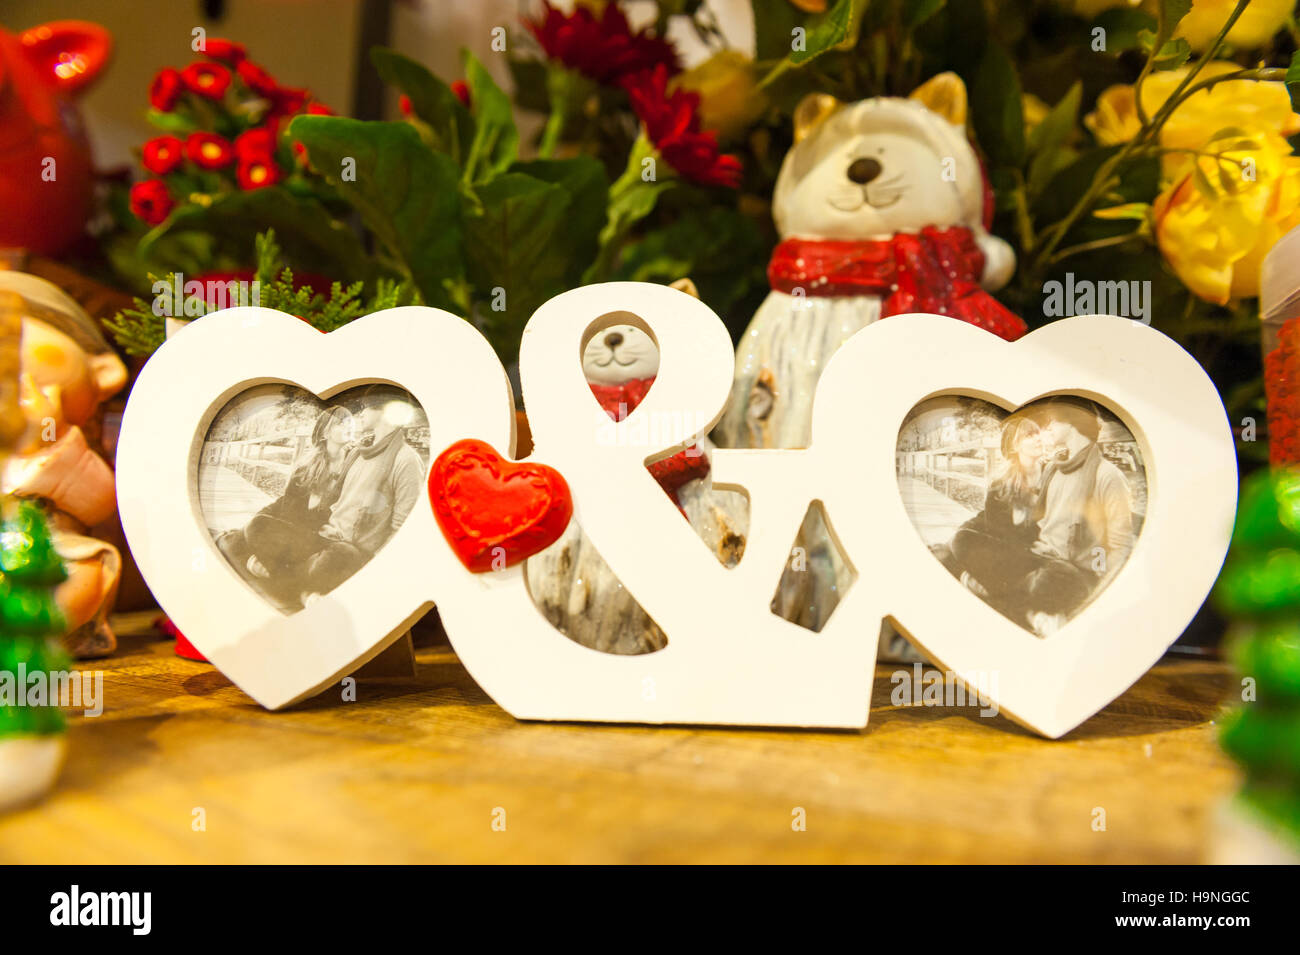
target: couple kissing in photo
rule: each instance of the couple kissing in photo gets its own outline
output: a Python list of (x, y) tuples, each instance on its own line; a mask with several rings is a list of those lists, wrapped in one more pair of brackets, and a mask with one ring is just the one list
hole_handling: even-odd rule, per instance
[(418, 453), (406, 442), (403, 429), (413, 415), (410, 405), (373, 388), (363, 396), (360, 410), (354, 415), (340, 404), (322, 409), (313, 426), (305, 461), (295, 463), (282, 496), (263, 507), (243, 528), (227, 531), (217, 542), (222, 552), (249, 582), (286, 612), (294, 612), (340, 584), (367, 563), (400, 526), (416, 504), (423, 484), (424, 466)]
[(949, 544), (935, 548), (942, 562), (964, 585), (996, 610), (1043, 638), (1053, 634), (1088, 602), (1125, 563), (1135, 540), (1130, 484), (1119, 467), (1103, 455), (1098, 440), (1102, 423), (1095, 405), (1086, 399), (1058, 396), (1011, 415), (1003, 423), (1000, 442), (1001, 464), (989, 481), (983, 509), (957, 529)]

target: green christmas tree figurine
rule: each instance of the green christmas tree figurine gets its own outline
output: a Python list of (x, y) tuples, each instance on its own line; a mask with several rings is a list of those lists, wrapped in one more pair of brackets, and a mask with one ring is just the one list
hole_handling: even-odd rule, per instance
[(1300, 861), (1300, 471), (1262, 473), (1243, 485), (1230, 553), (1215, 591), (1216, 603), (1233, 621), (1230, 636), (1231, 655), (1240, 674), (1243, 705), (1230, 713), (1222, 723), (1221, 740), (1224, 749), (1244, 768), (1246, 779), (1235, 810), (1246, 824), (1235, 829), (1240, 842), (1271, 835), (1271, 845), (1256, 844), (1251, 851), (1234, 855), (1234, 861), (1266, 861), (1258, 856), (1274, 856), (1277, 861)]
[(67, 577), (62, 563), (53, 547), (44, 515), (36, 503), (0, 500), (0, 633), (0, 810), (29, 800), (48, 790), (58, 772), (65, 752), (65, 723), (50, 690), (59, 684), (48, 677), (66, 668), (67, 661), (55, 638), (61, 629), (61, 617), (54, 600), (54, 588)]

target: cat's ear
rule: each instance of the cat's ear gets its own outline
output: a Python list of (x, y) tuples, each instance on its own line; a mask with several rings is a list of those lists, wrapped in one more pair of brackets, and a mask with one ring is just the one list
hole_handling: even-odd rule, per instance
[(953, 124), (961, 127), (965, 127), (968, 110), (968, 100), (966, 86), (959, 76), (952, 72), (944, 72), (932, 77), (910, 94), (909, 99), (917, 101)]
[(690, 277), (684, 277), (672, 283), (669, 286), (687, 294), (696, 299), (700, 298), (697, 287)]
[(804, 97), (797, 106), (793, 114), (794, 130), (794, 141), (798, 143), (808, 136), (818, 125), (844, 104), (833, 96), (823, 93), (812, 93)]

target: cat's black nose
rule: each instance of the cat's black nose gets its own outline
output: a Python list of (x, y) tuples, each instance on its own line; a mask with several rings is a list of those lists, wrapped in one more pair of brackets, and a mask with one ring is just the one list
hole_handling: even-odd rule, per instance
[(859, 158), (852, 162), (847, 173), (849, 179), (856, 183), (865, 185), (878, 176), (882, 170), (881, 164), (876, 160), (869, 158)]
[(611, 349), (616, 347), (623, 342), (624, 338), (622, 334), (617, 332), (609, 332), (604, 339), (604, 343)]

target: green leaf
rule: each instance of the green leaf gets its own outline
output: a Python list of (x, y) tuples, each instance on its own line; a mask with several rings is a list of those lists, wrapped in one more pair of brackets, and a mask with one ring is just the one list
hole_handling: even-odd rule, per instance
[(668, 226), (650, 232), (626, 249), (616, 276), (625, 280), (669, 283), (688, 276), (694, 280), (704, 301), (721, 314), (726, 313), (735, 302), (757, 289), (766, 289), (765, 263), (767, 250), (753, 222), (735, 209), (723, 206), (688, 205)]
[(904, 7), (903, 21), (906, 28), (910, 30), (919, 26), (938, 13), (945, 5), (948, 0), (905, 0)]
[(1300, 49), (1293, 54), (1285, 75), (1284, 81), (1288, 86), (1295, 85), (1300, 85)]
[(210, 205), (188, 204), (181, 206), (163, 223), (153, 229), (141, 239), (137, 250), (142, 257), (152, 254), (157, 243), (166, 237), (185, 232), (204, 233), (226, 243), (229, 247), (251, 251), (257, 233), (270, 229), (275, 231), (289, 261), (300, 269), (320, 272), (341, 280), (369, 277), (372, 268), (369, 257), (355, 232), (331, 214), (318, 199), (295, 197), (279, 186), (215, 196)]
[(547, 112), (550, 107), (547, 91), (548, 73), (552, 62), (533, 58), (512, 57), (507, 60), (511, 73), (515, 103), (519, 108), (535, 112)]
[[(460, 170), (448, 155), (428, 149), (410, 124), (399, 122), (369, 122), (330, 116), (297, 116), (290, 125), (290, 136), (306, 145), (311, 165), (333, 185), (411, 278), (428, 305), (458, 311), (451, 290), (465, 275), (460, 246), (460, 200), (457, 186)], [(355, 181), (342, 181), (341, 174), (346, 159), (355, 160)]]
[(1006, 52), (998, 45), (990, 43), (977, 70), (971, 95), (973, 119), (979, 143), (994, 164), (1020, 167), (1024, 162), (1026, 148), (1021, 87), (1015, 67)]
[(447, 153), (459, 165), (465, 161), (470, 144), (474, 138), (474, 121), (469, 111), (446, 83), (442, 81), (421, 64), (391, 49), (376, 47), (371, 50), (371, 60), (377, 72), (384, 81), (397, 87), (409, 97), (413, 112), (431, 128), (438, 148)]
[(568, 205), (565, 215), (566, 227), (557, 240), (564, 246), (569, 265), (565, 272), (566, 283), (572, 287), (580, 284), (582, 271), (596, 257), (599, 235), (606, 222), (606, 210), (609, 185), (602, 164), (593, 157), (582, 156), (561, 160), (534, 160), (515, 164), (510, 171), (524, 174), (536, 179), (563, 187), (568, 195)]
[(833, 49), (847, 49), (856, 44), (862, 13), (867, 5), (867, 0), (837, 0), (834, 6), (808, 24), (803, 50), (795, 49), (789, 53), (789, 61), (799, 67)]
[(1152, 58), (1153, 67), (1158, 70), (1168, 70), (1175, 69), (1183, 65), (1189, 58), (1191, 54), (1191, 49), (1187, 40), (1180, 37), (1165, 42), (1160, 49)]
[(783, 60), (791, 54), (794, 28), (807, 24), (808, 17), (800, 11), (788, 0), (752, 0), (755, 38), (755, 55), (757, 60)]
[[(561, 185), (518, 172), (506, 172), (474, 189), (474, 200), (465, 204), (464, 229), (468, 279), (487, 302), (481, 313), (486, 332), (504, 361), (516, 357), (519, 334), (533, 311), (544, 301), (566, 288), (566, 275), (572, 264), (570, 246), (564, 237), (572, 195)], [(504, 310), (495, 311), (495, 289), (504, 289)]]
[(198, 124), (190, 117), (179, 112), (164, 112), (151, 108), (147, 114), (147, 118), (151, 125), (170, 133), (184, 135), (198, 129)]
[(1029, 194), (1035, 195), (1043, 188), (1057, 168), (1063, 145), (1076, 128), (1082, 93), (1082, 82), (1076, 81), (1067, 93), (1029, 134), (1028, 149), (1031, 158), (1027, 182)]
[[(596, 260), (583, 272), (583, 282), (588, 284), (608, 280), (622, 245), (636, 225), (653, 211), (661, 195), (676, 186), (676, 178), (669, 178), (647, 181), (626, 172), (610, 189), (608, 205), (608, 218), (599, 238), (599, 251)], [(634, 169), (638, 150), (645, 147), (644, 137), (638, 139), (629, 158), (629, 169)]]
[[(1103, 163), (1122, 147), (1115, 146), (1088, 150), (1069, 165), (1051, 177), (1047, 185), (1038, 196), (1033, 208), (1035, 222), (1041, 229), (1063, 218), (1089, 187)], [(1116, 199), (1106, 201), (1107, 206), (1125, 202), (1150, 202), (1159, 190), (1160, 162), (1153, 156), (1126, 163), (1118, 172), (1118, 184), (1115, 189)]]
[(518, 149), (518, 134), (514, 122), (510, 98), (498, 87), (486, 69), (469, 51), (465, 51), (465, 73), (470, 95), (470, 109), (476, 124), (474, 136), (464, 164), (463, 180), (468, 183), (482, 182), (502, 173), (516, 160)]

